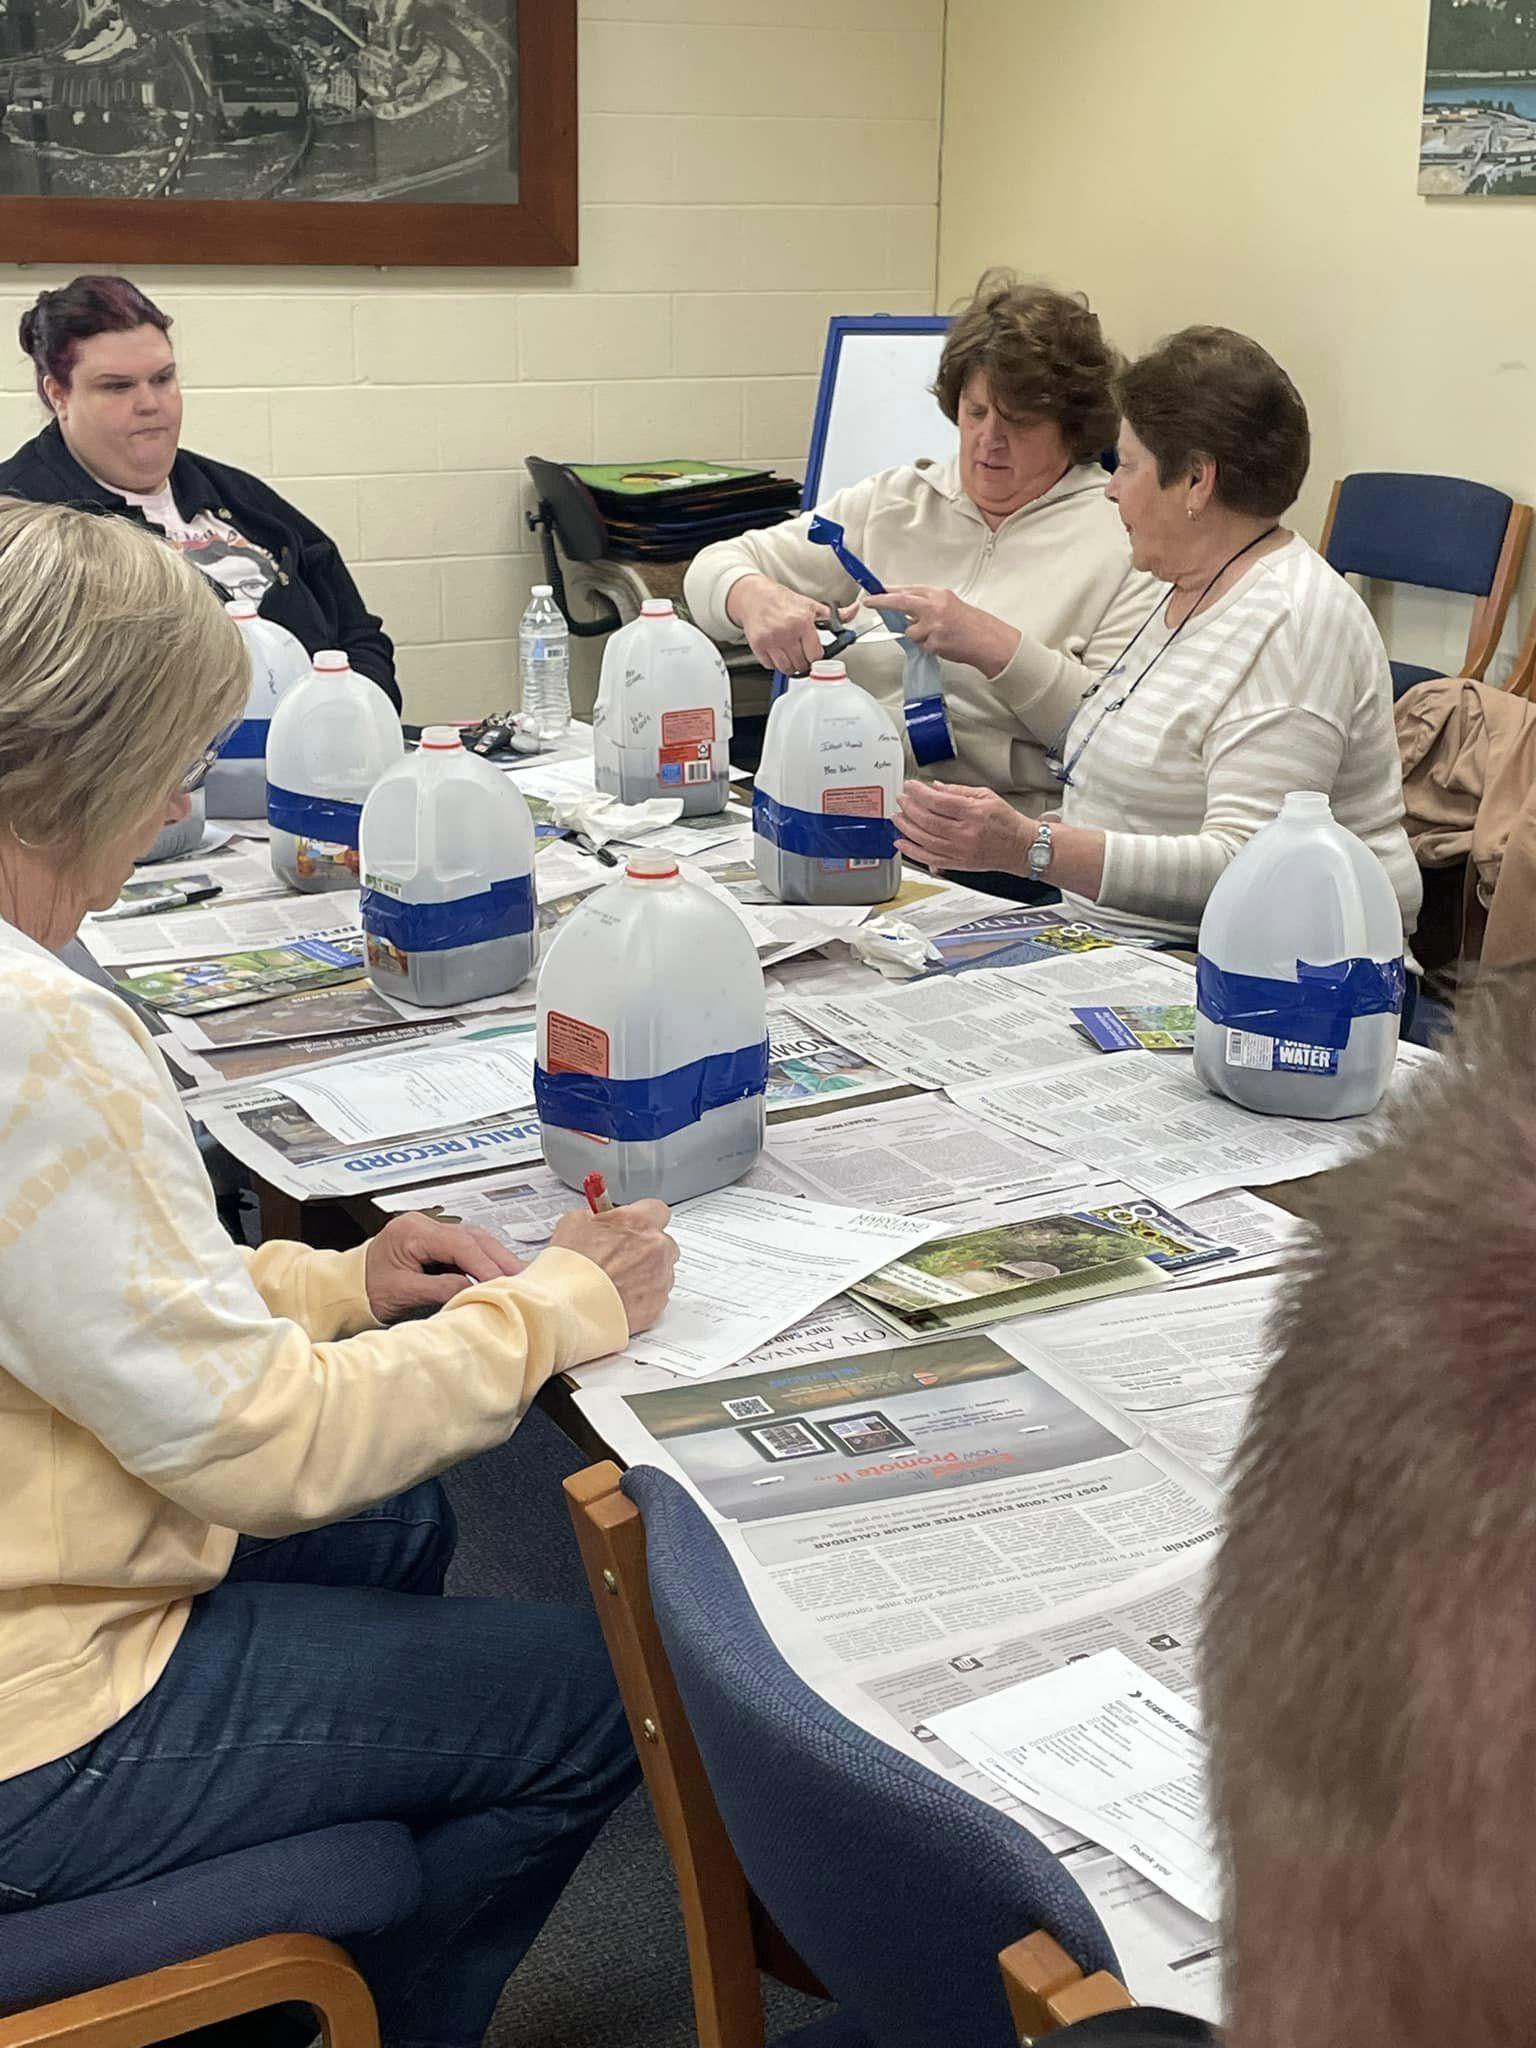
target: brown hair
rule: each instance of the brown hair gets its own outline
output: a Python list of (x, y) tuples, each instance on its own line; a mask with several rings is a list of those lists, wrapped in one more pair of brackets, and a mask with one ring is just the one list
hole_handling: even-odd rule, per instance
[(1218, 1825), (1230, 1876), (1230, 2048), (1428, 2048), (1453, 2041), (1524, 2048), (1536, 2006), (1536, 1955), (1530, 1937), (1531, 1874), (1536, 1855), (1536, 1187), (1536, 978), (1525, 972), (1490, 990), (1440, 1073), (1418, 1079), (1378, 1149), (1322, 1187), (1315, 1237), (1277, 1325), (1278, 1356), (1253, 1405), (1209, 1602), (1204, 1667)]
[(50, 375), (62, 386), (68, 389), (80, 343), (103, 332), (129, 332), (147, 324), (167, 333), (174, 321), (127, 279), (117, 275), (81, 275), (59, 289), (42, 291), (21, 317), (18, 330), (21, 347), (33, 363), (38, 397), (47, 403), (43, 380)]
[(1020, 281), (1012, 271), (996, 267), (984, 273), (970, 302), (957, 314), (947, 334), (932, 392), (948, 420), (956, 422), (964, 387), (977, 370), (985, 376), (1000, 411), (1012, 418), (1042, 417), (1056, 421), (1074, 461), (1092, 460), (1112, 444), (1119, 423), (1110, 385), (1121, 360), (1105, 340), (1099, 322), (1084, 297)]
[(1190, 471), (1196, 458), (1204, 455), (1216, 464), (1215, 500), (1231, 511), (1262, 518), (1279, 518), (1298, 497), (1310, 462), (1310, 433), (1305, 405), (1288, 375), (1257, 342), (1228, 328), (1191, 327), (1168, 337), (1122, 372), (1115, 382), (1115, 395), (1125, 420), (1156, 460), (1159, 480), (1165, 488)]

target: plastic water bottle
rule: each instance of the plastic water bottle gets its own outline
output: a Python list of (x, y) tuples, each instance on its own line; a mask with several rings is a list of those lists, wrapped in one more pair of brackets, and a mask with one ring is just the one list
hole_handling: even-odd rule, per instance
[(1255, 834), (1219, 878), (1208, 899), (1199, 934), (1195, 1071), (1206, 1087), (1252, 1110), (1328, 1120), (1368, 1112), (1381, 1100), (1394, 1065), (1404, 981), (1402, 914), (1386, 870), (1365, 844), (1333, 819), (1327, 796), (1314, 791), (1287, 794), (1277, 817)]
[(569, 627), (547, 584), (535, 584), (519, 626), (519, 663), (522, 695), (521, 708), (533, 718), (540, 741), (554, 744), (564, 737), (572, 720), (569, 681)]
[(537, 953), (537, 908), (533, 878), (535, 835), (529, 808), (513, 782), (487, 761), (465, 752), (457, 727), (435, 726), (424, 729), (419, 749), (391, 767), (374, 786), (363, 805), (360, 840), (363, 889), (361, 913), (370, 978), (380, 993), (430, 1007), (449, 1007), (510, 991), (531, 973)]
[(236, 599), (224, 607), (240, 629), (250, 665), (251, 679), (243, 717), (210, 769), (205, 783), (207, 814), (216, 819), (258, 819), (266, 816), (266, 748), (271, 719), (277, 703), (288, 690), (311, 674), (310, 656), (300, 641), (278, 622), (264, 619), (250, 599)]
[(352, 672), (344, 652), (327, 650), (316, 653), (311, 675), (287, 691), (274, 709), (267, 740), (267, 813), (274, 873), (289, 886), (310, 894), (359, 887), (359, 835), (362, 805), (378, 779), (401, 758), (404, 745), (399, 718), (381, 689)]
[(902, 862), (895, 848), (894, 816), (904, 773), (904, 747), (885, 711), (864, 690), (849, 681), (841, 660), (815, 662), (803, 684), (789, 687), (771, 707), (754, 800), (754, 855), (759, 881), (785, 903), (855, 905), (889, 902), (901, 887)]
[(670, 599), (645, 599), (639, 616), (610, 636), (605, 645), (593, 722), (595, 786), (629, 804), (657, 797), (681, 797), (686, 817), (723, 811), (729, 792), (729, 739), (732, 727), (729, 676), (716, 646), (695, 626), (676, 615)]
[(615, 1202), (655, 1197), (671, 1203), (732, 1183), (752, 1167), (764, 1144), (767, 1057), (764, 982), (752, 938), (727, 901), (683, 880), (669, 856), (632, 856), (624, 876), (589, 895), (560, 929), (543, 961), (538, 988), (536, 1085), (545, 1160), (574, 1189), (592, 1172), (602, 1172)]
[(183, 857), (197, 849), (203, 837), (206, 820), (205, 799), (203, 789), (192, 793), (188, 815), (183, 821), (162, 828), (147, 854), (140, 857), (139, 865)]

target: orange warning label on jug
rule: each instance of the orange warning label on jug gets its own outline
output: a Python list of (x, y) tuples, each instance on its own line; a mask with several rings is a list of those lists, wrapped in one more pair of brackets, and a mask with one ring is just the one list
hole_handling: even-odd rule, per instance
[(877, 787), (833, 788), (823, 790), (821, 807), (824, 814), (837, 814), (879, 818), (884, 815), (884, 795), (882, 789)]
[(551, 1012), (547, 1018), (547, 1038), (546, 1071), (553, 1073), (567, 1072), (607, 1078), (610, 1068), (610, 1042), (608, 1032), (559, 1013)]
[(666, 749), (715, 740), (715, 711), (708, 707), (664, 712), (661, 718), (661, 744)]

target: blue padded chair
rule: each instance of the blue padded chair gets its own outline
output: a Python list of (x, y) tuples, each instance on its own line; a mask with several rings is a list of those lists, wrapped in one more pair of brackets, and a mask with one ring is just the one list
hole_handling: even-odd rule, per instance
[[(1531, 508), (1488, 486), (1457, 478), (1404, 473), (1356, 473), (1335, 483), (1319, 552), (1341, 573), (1471, 595), (1475, 600), (1467, 647), (1459, 673), (1480, 680), (1498, 644), (1519, 578), (1533, 517)], [(1391, 662), (1395, 699), (1418, 682), (1434, 678), (1440, 671), (1395, 660)]]
[(138, 1884), (0, 1916), (0, 2048), (25, 2048), (32, 2042), (161, 2041), (191, 2029), (285, 2002), (311, 2005), (325, 2023), (329, 2048), (377, 2048), (377, 2022), (366, 1984), (336, 1941), (382, 1930), (406, 1918), (419, 1904), (422, 1874), (410, 1830), (396, 1822), (369, 1822), (336, 1826), (226, 1854)]
[(683, 1900), (701, 2048), (760, 2048), (763, 2037), (757, 1969), (837, 2000), (838, 2012), (782, 2037), (776, 2048), (1013, 2048), (1019, 2041), (998, 1964), (999, 1953), (1028, 1931), (1068, 1978), (1110, 1986), (1104, 2005), (1130, 2002), (1110, 1979), (1115, 1955), (1098, 1917), (1073, 1878), (1023, 1827), (848, 1721), (792, 1673), (761, 1624), (725, 1547), (686, 1492), (661, 1472), (602, 1465), (566, 1481), (577, 1534)]

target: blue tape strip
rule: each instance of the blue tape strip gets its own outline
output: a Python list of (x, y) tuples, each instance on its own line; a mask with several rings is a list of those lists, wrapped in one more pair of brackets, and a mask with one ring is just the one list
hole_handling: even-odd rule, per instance
[(535, 1099), (542, 1123), (620, 1142), (655, 1142), (695, 1123), (708, 1111), (766, 1093), (769, 1054), (767, 1037), (762, 1042), (727, 1053), (715, 1054), (652, 1078), (624, 1080), (565, 1072), (550, 1074), (541, 1064), (535, 1068)]
[[(915, 761), (921, 766), (931, 766), (955, 758), (955, 750), (939, 685), (940, 671), (937, 656), (916, 646), (905, 636), (906, 614), (876, 605), (875, 609), (901, 649), (904, 661), (904, 718)], [(845, 529), (838, 523), (818, 513), (812, 517), (807, 534), (812, 543), (826, 545), (853, 580), (871, 597), (883, 594), (886, 587), (844, 543)]]
[(270, 825), (301, 838), (358, 848), (362, 805), (307, 796), (278, 787), (269, 781), (267, 797), (267, 817)]
[(360, 895), (363, 930), (406, 953), (440, 951), (522, 935), (532, 931), (535, 917), (535, 899), (531, 875), (506, 879), (476, 893), (441, 903), (404, 903), (380, 890), (364, 887)]
[(1352, 1021), (1357, 1017), (1401, 1012), (1407, 978), (1402, 958), (1383, 963), (1363, 957), (1323, 965), (1298, 961), (1296, 982), (1222, 972), (1202, 955), (1197, 960), (1197, 1007), (1213, 1023), (1295, 1042), (1341, 1050), (1347, 1046)]
[(257, 759), (265, 756), (271, 719), (243, 719), (235, 725), (229, 737), (220, 748), (218, 758), (222, 760)]
[[(866, 593), (872, 595), (882, 594), (885, 587), (874, 574), (844, 543), (844, 526), (818, 513), (812, 515), (806, 536), (812, 543), (828, 546), (845, 570)], [(893, 614), (897, 619), (904, 615)]]
[(828, 860), (884, 861), (896, 857), (895, 825), (892, 819), (807, 811), (783, 804), (759, 790), (753, 800), (753, 831), (788, 852)]
[(934, 696), (904, 700), (903, 713), (909, 742), (915, 761), (923, 768), (955, 758), (955, 750), (942, 697)]

